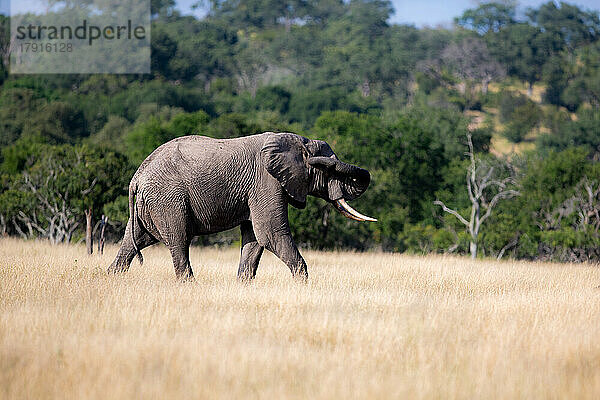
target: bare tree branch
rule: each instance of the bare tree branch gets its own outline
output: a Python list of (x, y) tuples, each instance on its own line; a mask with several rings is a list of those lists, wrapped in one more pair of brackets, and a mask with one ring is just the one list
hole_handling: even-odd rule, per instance
[(509, 249), (517, 245), (518, 242), (520, 237), (520, 234), (517, 233), (514, 238), (501, 249), (497, 257), (497, 260), (501, 260), (505, 252)]
[(435, 203), (434, 204), (442, 206), (443, 210), (457, 217), (461, 223), (468, 227), (470, 223), (456, 211), (447, 207), (442, 201), (437, 200), (433, 202)]

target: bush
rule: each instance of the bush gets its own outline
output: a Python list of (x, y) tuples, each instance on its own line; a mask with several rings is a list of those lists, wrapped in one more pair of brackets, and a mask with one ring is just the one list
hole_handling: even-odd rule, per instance
[(230, 113), (228, 114), (224, 114), (213, 120), (209, 123), (202, 134), (215, 138), (232, 138), (246, 136), (258, 133), (261, 133), (261, 127), (257, 124), (250, 121), (244, 114), (234, 113)]
[(504, 91), (501, 95), (499, 103), (499, 112), (500, 122), (505, 123), (509, 122), (512, 118), (513, 112), (516, 108), (522, 106), (526, 104), (528, 100), (526, 96), (508, 91)]
[(525, 96), (521, 95), (515, 96), (509, 92), (501, 97), (500, 106), (500, 121), (506, 124), (503, 134), (507, 139), (514, 143), (522, 142), (527, 134), (539, 124), (541, 117), (541, 111), (538, 105)]
[(577, 146), (585, 149), (592, 158), (596, 159), (600, 159), (600, 111), (596, 110), (582, 110), (577, 116), (577, 120), (573, 121), (567, 116), (562, 116), (556, 123), (557, 127), (552, 133), (538, 137), (538, 146), (542, 149), (560, 151)]
[(280, 86), (266, 86), (257, 90), (255, 98), (256, 109), (262, 110), (275, 111), (284, 114), (288, 112), (291, 95), (286, 89)]

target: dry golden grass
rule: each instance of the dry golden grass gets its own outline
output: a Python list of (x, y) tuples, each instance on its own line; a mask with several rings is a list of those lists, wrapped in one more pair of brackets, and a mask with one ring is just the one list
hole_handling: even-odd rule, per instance
[(497, 133), (491, 138), (490, 149), (491, 153), (498, 157), (500, 156), (518, 154), (523, 154), (530, 151), (535, 150), (536, 146), (535, 141), (531, 139), (517, 144), (511, 142), (502, 135)]
[(108, 247), (104, 256), (86, 256), (84, 246), (51, 246), (46, 243), (4, 239), (0, 241), (0, 399), (263, 398), (441, 398), (445, 399), (534, 398), (600, 398), (600, 270), (598, 266), (479, 261), (450, 257), (414, 257), (401, 255), (304, 252), (309, 265), (310, 281), (305, 285), (293, 281), (287, 269), (273, 256), (265, 254), (256, 281), (247, 286), (236, 281), (238, 250), (191, 249), (197, 283), (176, 283), (168, 253), (162, 246), (145, 250), (145, 266), (134, 264), (128, 273), (111, 277), (104, 271), (118, 248)]

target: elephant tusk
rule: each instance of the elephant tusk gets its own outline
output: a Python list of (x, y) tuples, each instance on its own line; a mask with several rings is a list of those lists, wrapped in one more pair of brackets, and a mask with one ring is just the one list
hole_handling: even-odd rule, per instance
[(358, 221), (364, 221), (377, 222), (377, 219), (369, 217), (358, 212), (348, 205), (343, 198), (335, 201), (335, 206), (339, 212), (348, 218)]

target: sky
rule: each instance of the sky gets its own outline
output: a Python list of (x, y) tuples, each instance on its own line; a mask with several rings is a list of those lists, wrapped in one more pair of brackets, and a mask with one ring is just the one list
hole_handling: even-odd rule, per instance
[[(477, 7), (479, 2), (474, 0), (392, 0), (396, 14), (390, 20), (395, 23), (413, 24), (419, 27), (429, 26), (434, 27), (441, 25), (451, 25), (453, 21), (454, 17), (460, 16), (464, 10)], [(567, 2), (578, 6), (583, 9), (600, 9), (600, 2), (597, 0), (576, 0)], [(547, 0), (520, 0), (518, 3), (520, 12), (529, 7), (536, 7), (549, 1)]]
[[(478, 0), (391, 0), (394, 6), (395, 12), (390, 21), (391, 23), (413, 24), (419, 27), (451, 26), (454, 17), (461, 15), (465, 9), (477, 7)], [(190, 6), (199, 0), (176, 0), (178, 9), (184, 14), (192, 14), (200, 16), (204, 13), (200, 10), (192, 10)], [(575, 0), (573, 1), (567, 1), (584, 9), (600, 9), (600, 4), (599, 0)], [(528, 7), (536, 7), (548, 1), (549, 0), (520, 0), (519, 3), (521, 11)], [(10, 0), (0, 0), (0, 13), (8, 14), (10, 9)], [(41, 0), (12, 0), (15, 4), (36, 3), (43, 5), (47, 1)]]

